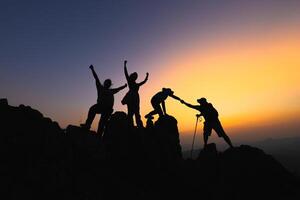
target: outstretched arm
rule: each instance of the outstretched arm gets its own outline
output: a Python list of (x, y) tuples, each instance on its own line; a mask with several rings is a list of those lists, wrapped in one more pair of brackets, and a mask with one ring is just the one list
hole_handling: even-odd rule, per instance
[(147, 71), (146, 75), (145, 80), (139, 83), (138, 85), (140, 86), (146, 83), (148, 79), (149, 73)]
[(162, 101), (162, 108), (165, 115), (167, 114), (166, 111), (165, 101)]
[(197, 105), (193, 105), (188, 103), (183, 100), (180, 101), (180, 102), (185, 105), (193, 109), (195, 109), (199, 111), (200, 107)]
[(126, 84), (122, 86), (117, 88), (111, 89), (113, 93), (114, 94), (127, 87), (127, 84)]
[(129, 77), (127, 69), (127, 60), (125, 60), (124, 63), (124, 71), (127, 82), (129, 82)]
[(172, 94), (169, 95), (169, 96), (177, 100), (181, 101), (182, 100), (178, 97)]
[(93, 65), (90, 65), (89, 69), (90, 68), (95, 79), (97, 87), (98, 86), (102, 86), (102, 85), (94, 69)]

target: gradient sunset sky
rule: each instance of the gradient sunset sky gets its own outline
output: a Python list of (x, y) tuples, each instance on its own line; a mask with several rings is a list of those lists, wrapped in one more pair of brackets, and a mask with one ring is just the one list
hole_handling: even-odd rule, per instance
[[(142, 117), (151, 110), (150, 98), (163, 87), (171, 87), (176, 95), (191, 103), (196, 104), (196, 98), (205, 97), (218, 109), (223, 126), (233, 141), (247, 141), (272, 137), (283, 137), (300, 136), (300, 1), (294, 0), (227, 1), (175, 0), (148, 0), (62, 1), (2, 0), (0, 4), (0, 98), (8, 98), (10, 105), (26, 104), (39, 110), (46, 116), (50, 117), (64, 127), (70, 124), (78, 125), (84, 121), (89, 107), (97, 101), (95, 83), (88, 67), (92, 63), (101, 80), (111, 78), (115, 87), (124, 84), (123, 61), (127, 58), (129, 72), (138, 72), (140, 81), (144, 79), (146, 72), (150, 74), (148, 83), (140, 88)], [(195, 125), (195, 111), (183, 106), (176, 100), (169, 98), (167, 102), (167, 112), (177, 118), (183, 144), (188, 144)], [(127, 89), (115, 95), (115, 110), (127, 110), (120, 102)], [(199, 124), (199, 134), (203, 125)]]

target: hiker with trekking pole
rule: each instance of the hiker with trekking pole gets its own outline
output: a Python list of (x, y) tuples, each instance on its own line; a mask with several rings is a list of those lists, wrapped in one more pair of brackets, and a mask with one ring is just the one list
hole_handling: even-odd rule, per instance
[[(230, 139), (226, 133), (225, 132), (218, 117), (218, 113), (216, 109), (214, 108), (212, 104), (207, 102), (206, 98), (201, 98), (196, 101), (200, 104), (198, 105), (193, 105), (188, 103), (183, 100), (179, 101), (183, 104), (189, 107), (199, 111), (201, 116), (205, 119), (203, 131), (204, 143), (204, 148), (207, 146), (208, 138), (211, 134), (213, 128), (214, 129), (218, 136), (223, 138), (228, 145), (232, 148), (233, 148), (233, 146)], [(194, 140), (196, 132), (198, 120), (198, 115), (196, 115), (197, 118), (195, 130), (192, 147), (193, 149)], [(192, 151), (191, 154), (192, 156)]]
[[(197, 130), (198, 121), (202, 122), (200, 121), (202, 121), (201, 116), (201, 114), (196, 114), (196, 123), (193, 137), (191, 150), (190, 157), (191, 158), (193, 158), (193, 154), (194, 146), (195, 138)], [(183, 101), (182, 99), (181, 101)]]

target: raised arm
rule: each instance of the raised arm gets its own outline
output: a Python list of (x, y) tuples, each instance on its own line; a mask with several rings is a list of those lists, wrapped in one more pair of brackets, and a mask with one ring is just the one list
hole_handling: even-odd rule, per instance
[(113, 93), (114, 94), (127, 87), (127, 84), (124, 85), (117, 88), (111, 89)]
[(148, 79), (149, 73), (147, 71), (146, 75), (145, 80), (137, 84), (140, 86), (146, 83)]
[(93, 65), (90, 65), (89, 69), (90, 68), (95, 79), (97, 87), (98, 86), (102, 86), (102, 85), (94, 69)]
[(183, 100), (180, 101), (180, 102), (185, 105), (193, 109), (195, 109), (199, 111), (200, 107), (197, 105), (193, 105), (188, 103)]
[(127, 69), (127, 60), (125, 60), (124, 63), (124, 71), (127, 82), (129, 82), (129, 75)]

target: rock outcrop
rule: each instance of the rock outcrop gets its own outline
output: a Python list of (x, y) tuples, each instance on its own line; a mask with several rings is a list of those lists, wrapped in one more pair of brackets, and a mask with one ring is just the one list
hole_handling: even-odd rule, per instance
[(52, 199), (56, 198), (75, 199), (125, 199), (129, 198), (150, 199), (233, 199), (299, 199), (299, 179), (289, 172), (271, 156), (256, 148), (244, 145), (218, 153), (214, 144), (210, 144), (207, 148), (202, 150), (196, 160), (186, 160), (182, 159), (178, 128), (176, 119), (171, 116), (162, 117), (157, 121), (147, 128), (140, 129), (129, 126), (127, 115), (121, 111), (113, 114), (106, 128), (103, 138), (99, 138), (95, 132), (71, 125), (64, 130), (55, 122), (44, 116), (38, 111), (23, 105), (17, 107), (9, 106), (6, 100), (0, 100), (0, 107), (0, 146), (2, 163), (0, 167), (2, 175), (0, 181), (4, 186), (2, 195), (10, 198), (7, 199)]

